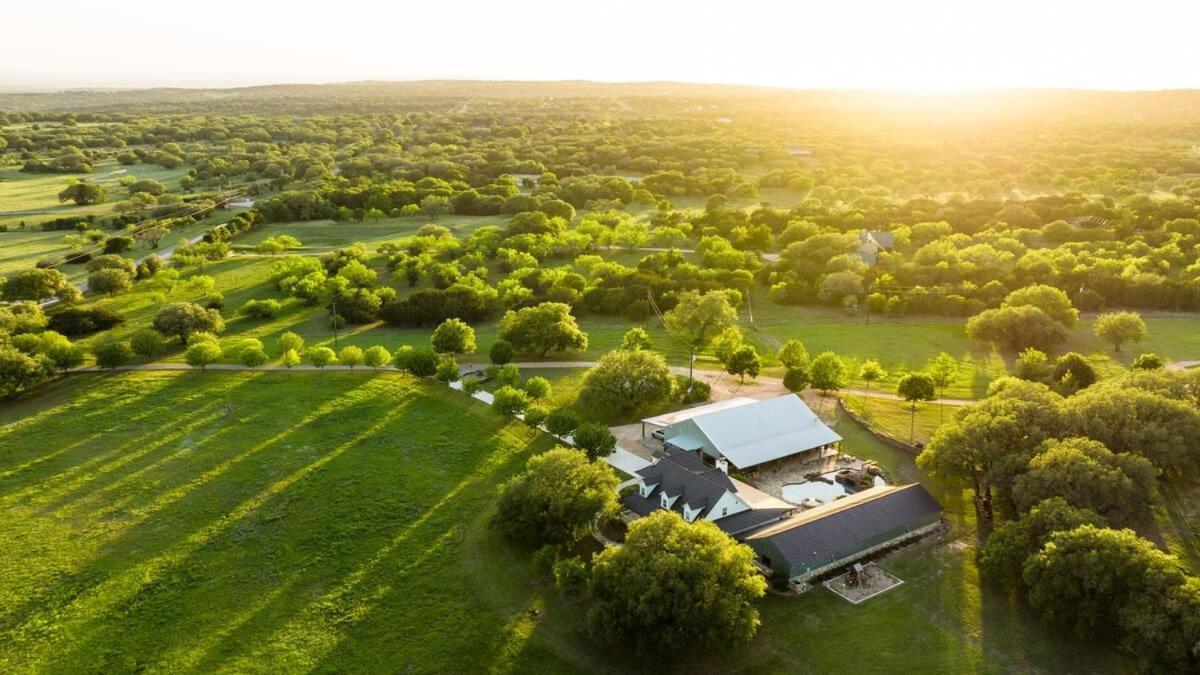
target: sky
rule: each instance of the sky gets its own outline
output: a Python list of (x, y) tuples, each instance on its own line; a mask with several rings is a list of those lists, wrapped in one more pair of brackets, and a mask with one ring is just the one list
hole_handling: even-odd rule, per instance
[(236, 1), (120, 0), (113, 2), (43, 0), (6, 3), (0, 21), (7, 25), (0, 40), (0, 89), (33, 90), (85, 87), (202, 86), (424, 79), (668, 81), (751, 84), (792, 88), (885, 89), (935, 91), (1001, 87), (1082, 88), (1124, 90), (1200, 88), (1199, 0), (1015, 0), (982, 2), (978, 0), (726, 0), (722, 2), (659, 0), (585, 2), (566, 0), (436, 0)]

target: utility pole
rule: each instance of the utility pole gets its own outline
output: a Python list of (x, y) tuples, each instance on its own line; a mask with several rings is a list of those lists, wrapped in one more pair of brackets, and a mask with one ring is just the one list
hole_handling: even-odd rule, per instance
[(336, 308), (336, 293), (331, 300), (331, 308), (332, 312), (331, 321), (333, 332), (334, 349), (336, 350), (338, 346), (338, 316)]

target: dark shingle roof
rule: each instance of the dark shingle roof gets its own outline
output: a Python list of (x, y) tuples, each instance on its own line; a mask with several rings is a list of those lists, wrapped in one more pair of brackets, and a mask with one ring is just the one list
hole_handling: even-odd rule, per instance
[(765, 528), (747, 537), (752, 540), (769, 539), (790, 564), (799, 565), (841, 557), (862, 549), (866, 543), (888, 532), (908, 527), (927, 517), (941, 512), (942, 508), (935, 498), (919, 483), (892, 488), (874, 488), (884, 492), (872, 498), (869, 490), (862, 493), (861, 501), (840, 505), (836, 502), (829, 505), (827, 514), (816, 510), (800, 513), (788, 520)]
[(637, 471), (647, 484), (658, 485), (650, 496), (654, 497), (661, 493), (665, 493), (670, 497), (680, 496), (671, 509), (681, 512), (684, 504), (688, 504), (692, 509), (707, 508), (715, 504), (728, 491), (736, 492), (734, 485), (727, 475), (721, 470), (705, 465), (697, 453), (681, 451), (667, 451), (661, 455), (656, 463)]
[(715, 524), (729, 535), (734, 536), (744, 533), (779, 520), (795, 509), (789, 508), (766, 508), (762, 509), (752, 509), (714, 520)]

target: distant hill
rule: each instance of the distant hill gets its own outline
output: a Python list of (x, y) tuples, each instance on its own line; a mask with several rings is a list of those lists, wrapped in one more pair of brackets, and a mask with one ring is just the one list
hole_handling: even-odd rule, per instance
[(230, 88), (79, 89), (32, 93), (0, 93), (0, 112), (70, 112), (162, 114), (202, 112), (304, 114), (449, 110), (473, 100), (514, 98), (543, 99), (549, 104), (562, 100), (611, 99), (640, 100), (652, 108), (667, 99), (683, 100), (693, 104), (720, 104), (726, 109), (770, 109), (774, 111), (898, 115), (917, 113), (925, 116), (948, 113), (990, 117), (1101, 117), (1143, 121), (1166, 117), (1195, 117), (1200, 109), (1200, 90), (1173, 90), (1149, 92), (1122, 92), (1075, 90), (1003, 90), (937, 95), (872, 91), (824, 90), (797, 90), (733, 85), (662, 82), (605, 83), (585, 81), (493, 81), (435, 80), (399, 82), (352, 82), (320, 85), (284, 84)]

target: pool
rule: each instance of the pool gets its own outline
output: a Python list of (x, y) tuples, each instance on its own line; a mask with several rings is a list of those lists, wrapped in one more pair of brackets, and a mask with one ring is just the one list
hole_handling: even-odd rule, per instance
[[(813, 500), (823, 503), (828, 503), (848, 494), (853, 494), (853, 490), (835, 479), (837, 472), (829, 472), (817, 478), (803, 482), (784, 485), (781, 489), (783, 499), (794, 504), (801, 504), (807, 500)], [(881, 476), (874, 476), (875, 487), (887, 484)]]

